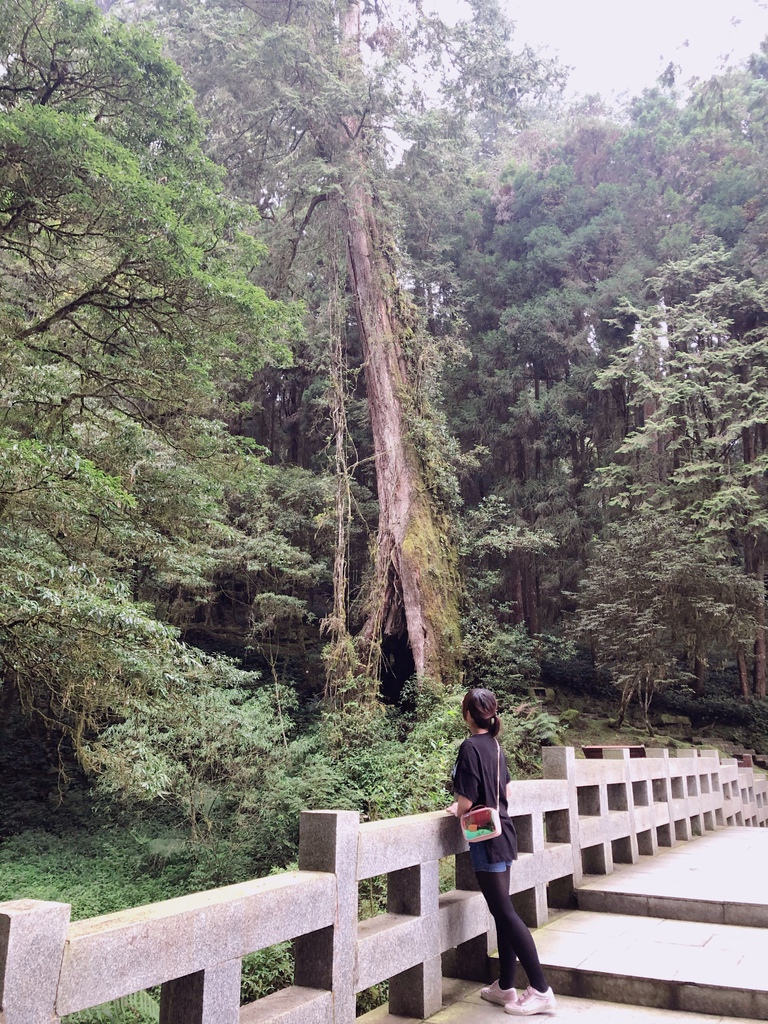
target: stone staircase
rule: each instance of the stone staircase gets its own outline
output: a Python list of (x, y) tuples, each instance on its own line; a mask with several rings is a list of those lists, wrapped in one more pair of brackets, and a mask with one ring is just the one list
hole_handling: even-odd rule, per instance
[[(737, 1018), (716, 1013), (701, 1014), (607, 1001), (603, 999), (578, 998), (558, 995), (557, 1015), (553, 1018), (538, 1016), (531, 1018), (534, 1024), (543, 1024), (550, 1019), (553, 1024), (748, 1024), (751, 1018)], [(513, 1019), (504, 1014), (501, 1007), (494, 1007), (481, 1000), (478, 987), (473, 988), (467, 983), (452, 982), (447, 979), (445, 983), (445, 1006), (430, 1019), (431, 1024), (507, 1024)], [(407, 1024), (404, 1018), (391, 1015), (384, 1006), (359, 1019), (360, 1024)]]
[(768, 1019), (768, 933), (765, 929), (586, 911), (560, 913), (537, 939), (548, 977), (556, 992), (581, 998), (605, 1000), (642, 1006), (762, 1020)]
[[(610, 875), (588, 876), (576, 893), (577, 905), (570, 909), (550, 909), (548, 923), (533, 931), (541, 958), (558, 1000), (557, 1024), (743, 1024), (768, 1017), (768, 829), (732, 827), (664, 850), (655, 857), (641, 857), (638, 864), (617, 866)], [(443, 1009), (429, 1018), (429, 1024), (500, 1024), (511, 1019), (500, 1008), (481, 1001), (478, 983), (445, 978), (443, 982)], [(360, 1019), (359, 1024), (408, 1024), (383, 1006)], [(491, 956), (491, 973), (498, 975), (497, 961)]]
[(606, 876), (588, 876), (576, 894), (577, 908), (551, 911), (548, 923), (534, 932), (541, 959), (555, 992), (559, 995), (728, 1018), (768, 1019), (768, 829), (729, 828), (623, 867)]

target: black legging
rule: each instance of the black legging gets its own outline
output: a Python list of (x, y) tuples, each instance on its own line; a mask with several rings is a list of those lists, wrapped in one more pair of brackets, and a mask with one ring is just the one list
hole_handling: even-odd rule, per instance
[(502, 989), (513, 988), (517, 956), (525, 970), (531, 985), (540, 992), (544, 992), (549, 988), (542, 970), (534, 941), (530, 931), (515, 911), (510, 895), (510, 868), (503, 872), (476, 871), (476, 876), (481, 890), (496, 924), (500, 972), (499, 984)]

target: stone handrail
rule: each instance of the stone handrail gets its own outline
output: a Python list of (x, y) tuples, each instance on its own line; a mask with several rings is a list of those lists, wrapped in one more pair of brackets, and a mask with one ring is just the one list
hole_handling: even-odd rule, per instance
[[(353, 1024), (356, 993), (388, 980), (391, 1013), (425, 1019), (440, 1008), (442, 973), (480, 981), (487, 979), (487, 954), (496, 941), (456, 820), (438, 812), (361, 824), (355, 811), (311, 811), (302, 813), (298, 870), (70, 924), (70, 905), (22, 899), (0, 904), (0, 1024), (52, 1024), (65, 1015), (160, 984), (162, 1024)], [(716, 751), (649, 751), (647, 758), (630, 758), (626, 750), (606, 750), (604, 760), (579, 760), (571, 748), (544, 748), (542, 780), (512, 783), (510, 807), (518, 832), (520, 856), (512, 872), (512, 896), (519, 913), (531, 927), (546, 922), (549, 906), (570, 906), (584, 874), (610, 873), (615, 863), (627, 863), (726, 825), (768, 826), (768, 776), (729, 759), (721, 762)], [(295, 949), (295, 985), (246, 1006), (240, 1007), (241, 957), (290, 939)], [(358, 882), (383, 874), (387, 879), (387, 913), (358, 921)], [(440, 894), (439, 864), (451, 856), (455, 863), (455, 889)]]

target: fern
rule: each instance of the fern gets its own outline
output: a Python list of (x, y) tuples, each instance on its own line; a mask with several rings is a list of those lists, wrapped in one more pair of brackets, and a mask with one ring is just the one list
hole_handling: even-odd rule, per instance
[(100, 1005), (62, 1019), (67, 1024), (159, 1024), (160, 1016), (159, 1002), (147, 992), (141, 991)]

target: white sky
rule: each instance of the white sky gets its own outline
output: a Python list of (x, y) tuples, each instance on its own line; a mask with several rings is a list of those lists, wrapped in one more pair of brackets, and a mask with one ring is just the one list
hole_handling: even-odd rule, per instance
[[(684, 84), (693, 77), (707, 78), (757, 52), (761, 41), (768, 33), (768, 0), (594, 0), (505, 0), (509, 17), (516, 23), (515, 43), (547, 48), (545, 52), (572, 67), (566, 95), (600, 92), (607, 99), (627, 99), (652, 84), (671, 61), (680, 66), (678, 84)], [(460, 8), (460, 0), (432, 0), (431, 6), (447, 18)]]

